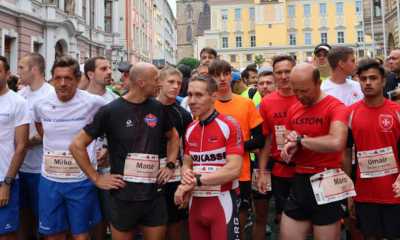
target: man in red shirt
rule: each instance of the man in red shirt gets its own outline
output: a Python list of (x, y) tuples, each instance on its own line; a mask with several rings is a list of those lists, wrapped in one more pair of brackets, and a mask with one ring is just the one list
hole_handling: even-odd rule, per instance
[(295, 174), (289, 196), (286, 202), (281, 222), (281, 240), (306, 239), (312, 227), (315, 239), (336, 240), (340, 238), (340, 220), (343, 216), (344, 212), (340, 202), (347, 197), (355, 194), (350, 178), (340, 169), (342, 156), (346, 144), (347, 134), (347, 114), (345, 106), (339, 100), (327, 95), (320, 90), (321, 81), (318, 69), (312, 65), (306, 63), (295, 66), (291, 73), (290, 80), (291, 86), (299, 101), (288, 110), (286, 127), (288, 134), (281, 154), (283, 161), (294, 162), (295, 166)]
[[(384, 238), (393, 239), (398, 239), (400, 236), (400, 223), (397, 218), (400, 214), (400, 199), (396, 196), (399, 192), (399, 152), (398, 145), (400, 138), (400, 106), (396, 103), (390, 101), (384, 98), (383, 93), (383, 89), (385, 85), (385, 72), (383, 67), (374, 59), (365, 59), (360, 62), (358, 68), (357, 73), (359, 76), (362, 92), (364, 93), (364, 99), (350, 106), (349, 126), (351, 130), (351, 134), (355, 144), (356, 154), (357, 158), (356, 163), (356, 173), (355, 188), (358, 195), (354, 198), (355, 204), (355, 214), (351, 199), (349, 202), (352, 216), (356, 218), (361, 231), (367, 240)], [(347, 161), (352, 161), (348, 157)]]
[[(295, 65), (295, 61), (290, 55), (278, 55), (273, 60), (273, 72), (277, 89), (278, 90), (263, 98), (259, 110), (264, 120), (263, 125), (263, 132), (266, 137), (266, 142), (259, 156), (259, 169), (265, 170), (271, 161), (275, 163), (272, 170), (272, 190), (275, 200), (277, 218), (279, 223), (284, 204), (288, 196), (290, 187), (294, 173), (294, 169), (293, 164), (288, 164), (281, 159), (280, 154), (284, 144), (285, 125), (287, 118), (287, 111), (293, 104), (297, 103), (297, 99), (293, 92), (289, 82), (290, 72)], [(259, 193), (267, 193), (268, 184), (271, 184), (268, 180), (266, 171), (260, 171), (259, 177), (257, 183)], [(261, 213), (267, 213), (267, 209), (262, 212), (256, 210), (256, 220), (259, 218), (258, 215), (265, 215)], [(254, 239), (264, 239), (262, 235), (257, 235)], [(267, 208), (268, 201), (263, 201)], [(255, 205), (261, 205), (256, 200)], [(256, 234), (259, 233), (256, 225)], [(265, 221), (264, 226), (265, 226), (267, 216), (265, 216)]]

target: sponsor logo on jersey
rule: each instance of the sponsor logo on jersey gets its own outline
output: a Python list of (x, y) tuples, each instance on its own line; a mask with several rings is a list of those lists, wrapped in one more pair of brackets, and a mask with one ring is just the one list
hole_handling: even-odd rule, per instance
[(226, 159), (226, 153), (224, 152), (222, 153), (218, 153), (200, 154), (192, 154), (191, 156), (193, 160), (193, 161), (198, 162), (203, 162), (216, 161), (220, 161)]
[(151, 114), (147, 114), (144, 119), (145, 122), (148, 126), (153, 128), (153, 127), (157, 126), (158, 120), (158, 119), (155, 115)]
[(212, 136), (208, 138), (208, 142), (210, 143), (214, 143), (218, 142), (218, 138), (216, 136)]
[(127, 128), (132, 127), (133, 127), (133, 121), (129, 119), (129, 120), (126, 121), (126, 126)]
[(388, 114), (380, 114), (379, 117), (379, 124), (382, 130), (386, 132), (391, 130), (393, 126), (393, 116)]

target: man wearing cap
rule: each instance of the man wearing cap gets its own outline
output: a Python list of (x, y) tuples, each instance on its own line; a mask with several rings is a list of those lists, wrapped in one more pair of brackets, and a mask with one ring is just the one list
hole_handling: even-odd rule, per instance
[[(118, 70), (121, 74), (122, 90), (124, 92), (126, 92), (128, 89), (129, 76), (129, 72), (132, 66), (133, 65), (127, 62), (121, 62), (118, 66)], [(122, 93), (121, 95), (123, 95)]]
[(322, 44), (317, 45), (314, 50), (314, 62), (315, 66), (319, 69), (321, 78), (321, 80), (324, 80), (328, 78), (331, 74), (331, 69), (328, 63), (328, 59), (327, 59), (329, 51), (330, 53), (331, 47), (330, 45), (325, 43), (320, 43)]

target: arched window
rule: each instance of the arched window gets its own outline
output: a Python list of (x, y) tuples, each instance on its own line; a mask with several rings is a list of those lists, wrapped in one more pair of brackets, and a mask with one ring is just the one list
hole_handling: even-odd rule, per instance
[(192, 40), (192, 28), (190, 24), (187, 28), (186, 34), (186, 38), (187, 42), (191, 42)]
[(193, 9), (191, 5), (192, 4), (187, 4), (186, 7), (186, 11), (185, 9), (188, 19), (192, 19), (193, 17)]

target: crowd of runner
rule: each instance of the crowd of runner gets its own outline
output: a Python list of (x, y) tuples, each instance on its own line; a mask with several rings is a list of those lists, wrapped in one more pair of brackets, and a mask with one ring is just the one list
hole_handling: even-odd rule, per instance
[(274, 220), (279, 226), (279, 238), (283, 240), (302, 240), (311, 236), (319, 240), (342, 240), (344, 229), (347, 239), (359, 240), (400, 239), (400, 180), (399, 176), (400, 104), (400, 49), (393, 50), (385, 61), (370, 58), (356, 59), (353, 48), (341, 46), (332, 48), (327, 44), (321, 44), (315, 47), (313, 60), (301, 63), (288, 54), (272, 57), (270, 66), (250, 65), (241, 71), (233, 68), (229, 62), (220, 59), (215, 49), (205, 48), (200, 53), (200, 64), (194, 69), (186, 65), (159, 69), (149, 63), (120, 63), (121, 81), (113, 84), (111, 64), (104, 56), (89, 58), (82, 68), (76, 59), (66, 55), (58, 58), (50, 70), (52, 80), (46, 81), (45, 59), (38, 53), (29, 53), (18, 62), (18, 82), (11, 75), (7, 58), (0, 56), (0, 240), (66, 239), (87, 240), (106, 240), (110, 232), (114, 240), (133, 240), (139, 232), (145, 240), (196, 240), (247, 239), (245, 228), (251, 212), (255, 214), (251, 240), (266, 239), (271, 198), (274, 202)]

